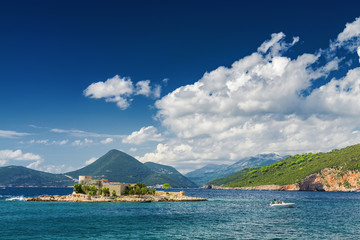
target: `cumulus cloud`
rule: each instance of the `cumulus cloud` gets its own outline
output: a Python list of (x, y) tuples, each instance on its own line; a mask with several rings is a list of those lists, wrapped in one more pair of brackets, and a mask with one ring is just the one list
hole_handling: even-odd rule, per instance
[(360, 43), (360, 18), (356, 18), (354, 22), (348, 23), (346, 25), (345, 29), (340, 33), (335, 41), (331, 42), (331, 44), (330, 49), (333, 50), (337, 48), (343, 47), (351, 51), (356, 51), (357, 48)]
[(137, 145), (141, 144), (145, 142), (153, 141), (157, 141), (158, 142), (163, 140), (162, 134), (158, 132), (156, 128), (152, 126), (147, 126), (149, 127), (142, 127), (139, 131), (135, 131), (127, 137), (123, 138), (122, 142), (125, 143), (133, 144)]
[(150, 85), (150, 80), (139, 81), (134, 85), (130, 78), (123, 77), (123, 78), (117, 75), (112, 78), (108, 79), (104, 82), (100, 81), (100, 82), (93, 83), (87, 87), (84, 91), (84, 95), (88, 97), (97, 99), (104, 98), (106, 102), (115, 102), (120, 109), (124, 110), (128, 108), (132, 99), (131, 97), (135, 95), (143, 95), (147, 97), (153, 96), (158, 98), (160, 95), (160, 86), (155, 86), (154, 91)]
[(110, 143), (114, 141), (113, 138), (107, 138), (101, 141), (102, 144), (106, 144)]
[[(313, 85), (316, 80), (321, 78), (326, 79), (339, 69), (339, 64), (345, 63), (346, 56), (335, 57), (325, 63), (319, 60), (325, 52), (319, 51), (315, 54), (302, 54), (292, 59), (286, 56), (286, 50), (299, 41), (297, 37), (287, 44), (285, 33), (275, 33), (259, 47), (257, 51), (233, 63), (231, 67), (220, 67), (210, 72), (205, 73), (201, 79), (193, 84), (180, 87), (157, 101), (155, 105), (158, 110), (157, 117), (174, 137), (158, 145), (155, 150), (139, 158), (142, 162), (151, 161), (173, 165), (184, 171), (190, 166), (202, 166), (207, 163), (217, 163), (221, 161), (235, 161), (240, 158), (266, 152), (279, 152), (284, 155), (312, 151), (326, 151), (335, 147), (343, 147), (360, 142), (360, 134), (355, 130), (360, 128), (360, 68), (351, 69), (342, 77), (329, 79), (326, 83), (319, 87)], [(347, 24), (345, 29), (336, 40), (339, 44), (336, 48), (353, 46), (358, 35), (360, 19), (356, 19), (354, 23)], [(342, 68), (349, 67), (343, 64)], [(331, 42), (329, 49), (333, 46)]]
[(36, 168), (39, 164), (43, 162), (43, 160), (41, 157), (41, 156), (31, 153), (23, 153), (22, 150), (18, 149), (19, 150), (10, 150), (6, 149), (8, 150), (0, 150), (0, 161), (2, 165), (3, 165), (9, 162), (10, 161), (34, 161), (27, 166), (30, 168)]
[(5, 138), (9, 138), (20, 137), (30, 135), (29, 133), (25, 133), (13, 131), (1, 130), (0, 131), (0, 137)]

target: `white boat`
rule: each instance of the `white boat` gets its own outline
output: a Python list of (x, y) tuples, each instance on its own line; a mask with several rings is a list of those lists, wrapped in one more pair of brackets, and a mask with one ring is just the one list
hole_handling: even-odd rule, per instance
[(282, 208), (280, 207), (287, 208), (294, 207), (295, 203), (279, 203), (277, 204), (270, 204), (270, 207), (278, 207)]

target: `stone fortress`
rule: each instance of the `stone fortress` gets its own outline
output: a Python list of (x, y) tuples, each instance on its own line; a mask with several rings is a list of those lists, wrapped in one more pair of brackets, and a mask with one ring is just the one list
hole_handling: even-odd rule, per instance
[(123, 193), (125, 190), (127, 186), (135, 185), (133, 184), (123, 183), (117, 182), (110, 182), (106, 179), (97, 180), (93, 180), (91, 176), (79, 176), (79, 184), (86, 185), (93, 185), (97, 187), (98, 189), (103, 188), (109, 188), (111, 194), (114, 190), (115, 191), (117, 196), (123, 195)]

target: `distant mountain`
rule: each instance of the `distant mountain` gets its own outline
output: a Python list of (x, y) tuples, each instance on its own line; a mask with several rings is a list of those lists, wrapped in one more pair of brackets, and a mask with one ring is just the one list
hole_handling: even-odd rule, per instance
[(21, 166), (8, 166), (4, 167), (0, 167), (0, 186), (34, 186), (43, 187), (48, 186), (46, 187), (53, 186), (59, 187), (72, 186), (74, 183), (74, 181), (62, 174), (54, 174), (35, 170), (31, 169)]
[(54, 174), (35, 170), (20, 166), (14, 166), (0, 167), (0, 186), (54, 186), (58, 187), (69, 186), (73, 186), (75, 182), (74, 179), (78, 179), (79, 175), (86, 175), (91, 176), (95, 179), (107, 178), (109, 181), (118, 182), (133, 183), (142, 182), (149, 186), (159, 184), (169, 183), (173, 188), (192, 188), (198, 186), (182, 175), (173, 167), (152, 163), (143, 164), (131, 156), (118, 150), (112, 150), (91, 164), (78, 170), (62, 174)]
[(202, 186), (210, 181), (214, 179), (223, 177), (224, 175), (223, 173), (229, 165), (224, 165), (226, 164), (221, 165), (213, 164), (209, 164), (201, 168), (185, 174), (186, 177), (197, 184), (197, 185)]
[[(180, 173), (174, 168), (170, 166), (164, 165), (159, 164), (151, 162), (147, 162), (143, 164), (153, 171), (169, 178), (169, 181), (166, 181), (173, 187), (182, 187), (195, 188), (200, 187)], [(179, 186), (178, 182), (179, 183), (181, 184)], [(173, 182), (173, 184), (170, 183)], [(175, 180), (176, 182), (173, 181)]]
[[(74, 178), (78, 178), (79, 175), (86, 175), (91, 176), (96, 179), (106, 178), (110, 181), (117, 182), (134, 183), (141, 182), (147, 185), (152, 185), (168, 183), (173, 187), (194, 187), (194, 184), (183, 176), (172, 167), (152, 163), (144, 164), (140, 162), (131, 156), (123, 152), (116, 150), (112, 150), (91, 164), (78, 170), (67, 173), (66, 174)], [(173, 172), (173, 175), (168, 173)], [(182, 179), (179, 175), (183, 177)]]
[[(281, 186), (291, 184), (301, 184), (308, 176), (317, 176), (325, 169), (335, 169), (339, 173), (329, 182), (325, 182), (325, 186), (330, 185), (337, 181), (340, 182), (339, 185), (349, 185), (349, 188), (354, 187), (347, 181), (345, 177), (349, 177), (349, 171), (353, 171), (352, 182), (355, 178), (355, 186), (359, 186), (360, 179), (357, 180), (355, 177), (356, 173), (360, 171), (360, 144), (344, 148), (340, 150), (335, 149), (327, 153), (309, 153), (301, 155), (297, 154), (263, 167), (247, 168), (240, 171), (232, 175), (222, 178), (214, 180), (209, 183), (217, 186), (232, 187), (252, 187), (266, 185), (277, 185)], [(320, 180), (322, 181), (321, 177), (325, 177), (320, 175)], [(320, 182), (315, 184), (321, 184)], [(326, 172), (331, 172), (330, 170)]]
[(245, 168), (252, 167), (260, 166), (264, 166), (275, 162), (283, 158), (279, 155), (274, 153), (268, 154), (260, 154), (255, 156), (244, 158), (235, 163), (231, 165), (221, 165), (211, 164), (204, 167), (188, 173), (185, 176), (200, 186), (202, 186), (207, 183), (215, 179), (225, 177), (235, 173)]

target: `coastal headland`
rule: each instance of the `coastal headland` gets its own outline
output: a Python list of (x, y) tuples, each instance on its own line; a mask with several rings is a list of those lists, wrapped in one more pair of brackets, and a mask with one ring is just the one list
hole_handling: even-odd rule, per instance
[(69, 195), (43, 195), (36, 197), (28, 198), (27, 201), (33, 201), (54, 202), (150, 202), (148, 201), (155, 202), (171, 202), (194, 201), (208, 201), (204, 198), (194, 197), (185, 196), (184, 191), (178, 192), (172, 192), (156, 191), (156, 195), (127, 195), (112, 197), (114, 196), (93, 196), (85, 194), (78, 193), (74, 193)]
[(352, 170), (342, 171), (341, 169), (337, 169), (325, 168), (318, 173), (310, 175), (298, 183), (293, 184), (281, 185), (261, 185), (257, 186), (235, 187), (231, 187), (210, 185), (203, 187), (206, 188), (216, 189), (231, 190), (260, 190), (283, 191), (317, 191), (340, 192), (360, 192), (360, 172), (356, 170)]

